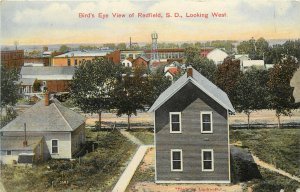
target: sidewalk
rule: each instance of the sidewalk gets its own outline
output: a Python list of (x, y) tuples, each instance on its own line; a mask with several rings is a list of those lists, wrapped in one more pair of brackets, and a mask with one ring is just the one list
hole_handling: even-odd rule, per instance
[(131, 133), (123, 129), (121, 129), (120, 132), (122, 135), (132, 142), (137, 145), (144, 145), (144, 143), (137, 138), (131, 134), (129, 134)]
[(278, 169), (272, 165), (265, 162), (261, 160), (256, 156), (252, 154), (254, 160), (256, 164), (271, 171), (277, 172), (278, 173), (284, 176), (289, 177), (289, 178), (294, 180), (300, 183), (300, 178), (297, 177), (292, 175), (289, 173), (282, 170)]
[(148, 149), (149, 148), (153, 146), (147, 145), (141, 145), (135, 154), (133, 158), (119, 179), (112, 191), (113, 192), (123, 192), (125, 191), (133, 176), (136, 170), (143, 158)]

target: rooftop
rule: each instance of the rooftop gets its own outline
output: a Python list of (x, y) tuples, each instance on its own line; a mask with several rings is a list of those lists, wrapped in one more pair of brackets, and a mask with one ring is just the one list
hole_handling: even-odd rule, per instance
[(107, 55), (105, 54), (112, 52), (112, 50), (107, 50), (91, 51), (86, 51), (82, 50), (84, 51), (72, 51), (56, 56), (55, 57), (55, 58), (74, 57), (103, 57)]

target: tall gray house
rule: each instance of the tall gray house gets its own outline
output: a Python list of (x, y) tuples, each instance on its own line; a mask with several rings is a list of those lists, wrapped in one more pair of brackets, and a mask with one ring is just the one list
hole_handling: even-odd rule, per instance
[(194, 69), (188, 66), (187, 72), (161, 94), (149, 110), (149, 112), (154, 112), (155, 140), (156, 151), (155, 170), (155, 181), (158, 183), (230, 183), (230, 159), (229, 136), (229, 128), (228, 121), (229, 111), (234, 112), (235, 111), (226, 93), (220, 89)]

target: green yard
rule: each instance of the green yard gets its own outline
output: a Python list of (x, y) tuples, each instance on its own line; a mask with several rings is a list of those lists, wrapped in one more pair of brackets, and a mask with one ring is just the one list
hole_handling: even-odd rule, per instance
[(146, 129), (142, 128), (140, 129), (133, 129), (129, 130), (130, 134), (134, 135), (137, 138), (145, 144), (148, 145), (153, 145), (154, 143), (154, 138), (153, 129)]
[[(124, 164), (129, 160), (136, 149), (136, 146), (126, 139), (117, 131), (112, 132), (104, 131), (94, 132), (90, 130), (87, 130), (87, 139), (95, 141), (94, 143), (94, 147), (87, 147), (90, 151), (94, 148), (94, 152), (89, 152), (89, 153), (80, 158), (76, 158), (74, 161), (62, 160), (51, 160), (46, 163), (32, 167), (24, 167), (2, 166), (1, 171), (1, 179), (5, 186), (7, 191), (12, 192), (26, 191), (30, 192), (51, 191), (110, 191), (118, 179), (124, 168)], [(98, 138), (98, 142), (94, 140)]]
[(288, 172), (299, 177), (300, 175), (299, 163), (300, 155), (300, 129), (252, 129), (248, 130), (244, 129), (242, 130), (231, 130), (230, 135), (231, 143), (241, 142), (242, 146), (248, 148), (256, 155), (262, 160), (268, 163), (275, 165), (276, 167)]

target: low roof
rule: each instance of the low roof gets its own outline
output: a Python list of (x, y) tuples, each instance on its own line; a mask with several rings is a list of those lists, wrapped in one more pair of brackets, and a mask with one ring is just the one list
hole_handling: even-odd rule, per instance
[(21, 78), (19, 81), (21, 85), (28, 85), (33, 86), (34, 83), (36, 79), (34, 78)]
[(264, 60), (243, 60), (243, 64), (244, 68), (246, 65), (247, 67), (254, 66), (264, 66)]
[(196, 70), (192, 67), (193, 73), (193, 77), (187, 77), (187, 73), (186, 73), (182, 76), (162, 93), (151, 107), (148, 112), (153, 112), (156, 110), (176, 93), (185, 85), (190, 82), (197, 86), (200, 89), (210, 97), (213, 99), (226, 109), (231, 110), (229, 111), (235, 112), (235, 111), (226, 93), (219, 88), (202, 75)]
[(28, 132), (66, 132), (73, 131), (85, 122), (85, 118), (81, 115), (69, 109), (64, 106), (57, 100), (53, 98), (50, 105), (45, 106), (45, 102), (46, 101), (42, 100), (31, 107), (1, 129), (0, 132), (11, 131), (24, 131), (24, 123), (26, 123), (26, 128)]
[(73, 57), (102, 57), (106, 56), (106, 54), (111, 52), (113, 50), (103, 50), (99, 51), (71, 51), (54, 57), (56, 58)]
[(39, 80), (71, 80), (73, 76), (75, 73), (75, 67), (71, 66), (59, 67), (50, 67), (46, 66), (48, 67), (22, 67), (20, 73), (22, 78), (35, 78)]
[(29, 151), (27, 150), (32, 150), (42, 141), (43, 137), (34, 137), (30, 136), (26, 138), (27, 142), (27, 146), (25, 147), (23, 146), (24, 136), (1, 136), (0, 139), (1, 146), (1, 150), (24, 150)]

